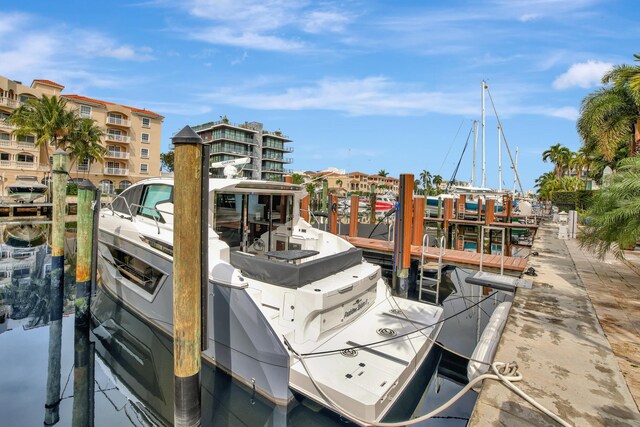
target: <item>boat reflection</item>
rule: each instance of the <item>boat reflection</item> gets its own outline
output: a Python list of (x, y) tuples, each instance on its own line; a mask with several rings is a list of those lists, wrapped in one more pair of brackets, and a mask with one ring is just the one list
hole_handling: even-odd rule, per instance
[[(146, 323), (113, 299), (98, 287), (98, 292), (92, 303), (92, 330), (97, 362), (121, 394), (127, 397), (128, 403), (138, 418), (150, 425), (168, 426), (173, 424), (173, 346), (171, 338)], [(243, 425), (252, 426), (267, 426), (302, 425), (306, 427), (319, 426), (332, 426), (349, 423), (318, 405), (304, 399), (295, 400), (287, 407), (273, 405), (251, 390), (233, 380), (229, 375), (203, 361), (201, 373), (202, 425), (221, 426)]]

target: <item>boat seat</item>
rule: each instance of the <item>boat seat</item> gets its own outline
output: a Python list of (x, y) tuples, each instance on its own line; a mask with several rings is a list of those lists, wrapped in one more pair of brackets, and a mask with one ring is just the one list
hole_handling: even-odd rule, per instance
[(230, 264), (240, 270), (247, 277), (271, 284), (291, 288), (298, 288), (362, 263), (362, 249), (351, 248), (346, 251), (312, 260), (306, 261), (299, 264), (295, 264), (274, 260), (266, 259), (242, 252), (230, 252)]

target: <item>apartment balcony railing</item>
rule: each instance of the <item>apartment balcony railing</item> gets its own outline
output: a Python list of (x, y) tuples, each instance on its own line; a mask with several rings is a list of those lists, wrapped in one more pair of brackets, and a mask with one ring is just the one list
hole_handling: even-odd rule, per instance
[(263, 148), (267, 148), (286, 152), (293, 152), (293, 147), (288, 147), (281, 144), (277, 144), (269, 142), (263, 142)]
[(0, 106), (5, 106), (13, 108), (17, 108), (20, 104), (21, 103), (17, 100), (10, 99), (6, 97), (0, 97)]
[(120, 126), (129, 127), (131, 126), (131, 121), (129, 120), (111, 116), (107, 116), (106, 120), (107, 124)]
[(278, 138), (289, 139), (287, 135), (285, 135), (278, 131), (263, 131), (263, 134), (274, 137)]
[(9, 160), (0, 160), (0, 168), (11, 168), (13, 162)]
[(257, 145), (257, 143), (254, 139), (250, 138), (246, 138), (233, 136), (221, 135), (217, 135), (219, 136), (213, 136), (212, 138), (203, 140), (206, 142), (215, 141), (230, 141), (253, 145)]
[(104, 157), (107, 158), (125, 159), (129, 159), (130, 158), (130, 154), (129, 152), (111, 151), (107, 151), (107, 152)]
[(9, 123), (8, 119), (0, 119), (0, 128), (13, 129), (17, 129), (17, 126)]
[(265, 171), (277, 173), (287, 174), (293, 172), (289, 169), (284, 168), (280, 168), (273, 166), (263, 166), (262, 170)]
[(293, 159), (289, 157), (285, 157), (274, 155), (267, 154), (263, 154), (262, 159), (268, 160), (285, 163), (292, 163)]
[(32, 150), (36, 148), (35, 143), (30, 142), (18, 141), (17, 145), (18, 149), (27, 149)]
[(254, 154), (252, 150), (240, 150), (223, 146), (221, 147), (212, 147), (212, 149), (211, 153), (214, 154), (232, 154), (244, 156), (254, 156)]
[(0, 147), (11, 147), (12, 145), (12, 141), (10, 140), (0, 139)]
[(15, 167), (21, 169), (36, 169), (36, 163), (32, 162), (19, 161), (15, 161)]
[(104, 170), (104, 174), (107, 175), (125, 176), (129, 175), (129, 169), (117, 168), (113, 168), (105, 167)]
[(111, 134), (107, 133), (105, 136), (105, 140), (108, 141), (123, 143), (127, 143), (127, 144), (131, 142), (131, 138), (128, 136), (119, 135), (115, 134)]

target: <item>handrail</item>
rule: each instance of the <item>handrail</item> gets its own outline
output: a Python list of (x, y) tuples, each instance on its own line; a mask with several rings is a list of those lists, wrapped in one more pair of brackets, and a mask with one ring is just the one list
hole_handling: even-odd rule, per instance
[[(444, 255), (445, 249), (445, 236), (442, 236), (439, 240), (439, 251), (437, 273), (435, 304), (439, 304), (439, 296), (440, 286), (442, 278), (442, 260)], [(425, 248), (427, 245), (429, 235), (424, 233), (422, 241), (421, 260), (420, 266), (421, 270), (420, 275), (419, 291), (419, 295), (418, 300), (421, 301), (422, 299), (422, 288), (424, 272), (424, 266)]]
[[(500, 275), (504, 275), (504, 263), (505, 241), (505, 228), (501, 227), (485, 226), (487, 225), (481, 227), (481, 237), (480, 241), (481, 245), (480, 256), (480, 260), (479, 271), (482, 272), (483, 270), (484, 241), (484, 235), (485, 229), (490, 230), (497, 230), (501, 231), (501, 260)], [(491, 249), (491, 241), (490, 243), (490, 251)]]
[(395, 231), (395, 221), (393, 221), (389, 223), (388, 234), (388, 242), (391, 242), (392, 230)]
[(112, 199), (111, 200), (108, 205), (111, 209), (112, 212), (115, 216), (115, 210), (114, 210), (112, 205), (114, 200), (118, 199), (119, 198), (123, 199), (127, 208), (128, 212), (129, 210), (130, 219), (133, 223), (133, 219), (134, 215), (133, 215), (129, 205), (128, 204), (127, 200), (123, 197), (119, 195), (114, 195), (116, 196)]
[[(144, 206), (137, 204), (131, 204), (132, 207), (136, 206), (140, 208), (152, 210), (156, 211), (157, 213), (161, 213), (157, 208), (153, 207), (154, 208), (150, 207)], [(161, 234), (161, 230), (160, 229), (159, 224), (155, 216), (152, 216), (152, 217), (156, 224), (158, 232), (158, 234)]]

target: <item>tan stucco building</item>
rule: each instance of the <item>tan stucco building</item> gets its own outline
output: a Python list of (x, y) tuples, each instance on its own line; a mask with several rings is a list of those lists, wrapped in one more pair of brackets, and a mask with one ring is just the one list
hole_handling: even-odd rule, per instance
[(93, 119), (104, 132), (103, 143), (108, 150), (103, 163), (79, 164), (71, 158), (69, 162), (69, 171), (71, 179), (86, 178), (90, 180), (104, 192), (113, 192), (117, 189), (123, 189), (135, 182), (146, 178), (160, 176), (160, 147), (163, 116), (151, 111), (117, 104), (73, 94), (61, 94), (64, 86), (48, 80), (34, 80), (30, 86), (0, 76), (0, 178), (7, 184), (15, 181), (17, 176), (35, 176), (40, 180), (49, 173), (49, 166), (43, 166), (41, 150), (35, 146), (35, 136), (17, 138), (14, 132), (16, 128), (8, 123), (8, 118), (12, 111), (30, 98), (54, 95), (64, 97), (69, 108), (75, 110), (79, 116)]

